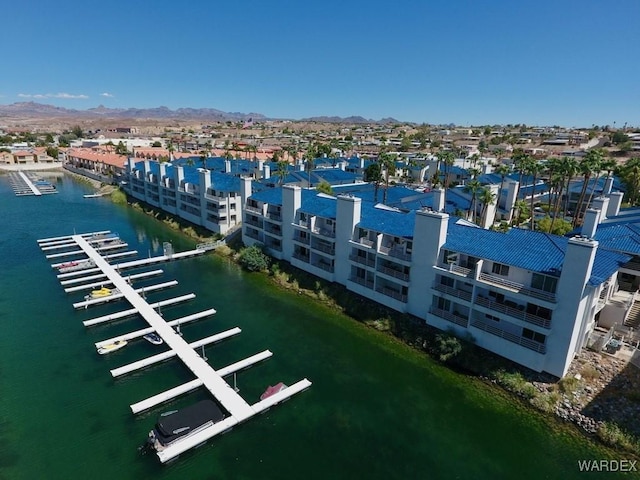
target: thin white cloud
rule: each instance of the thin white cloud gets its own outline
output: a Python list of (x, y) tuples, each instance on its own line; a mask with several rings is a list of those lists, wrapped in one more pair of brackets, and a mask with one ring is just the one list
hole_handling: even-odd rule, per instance
[(107, 92), (103, 92), (105, 93), (101, 93), (100, 96), (109, 98), (113, 98), (115, 95), (112, 94)]
[(23, 98), (44, 99), (48, 98), (69, 99), (88, 99), (89, 97), (83, 94), (72, 94), (61, 92), (62, 93), (51, 94), (53, 93), (41, 94), (31, 94), (19, 93), (17, 97)]

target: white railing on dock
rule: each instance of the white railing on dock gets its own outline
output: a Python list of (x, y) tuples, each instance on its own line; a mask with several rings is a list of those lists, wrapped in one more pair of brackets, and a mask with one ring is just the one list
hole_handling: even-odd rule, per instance
[[(66, 288), (63, 290), (67, 293), (89, 289), (100, 286), (105, 285), (109, 285), (113, 283), (107, 279), (103, 281), (93, 282), (92, 283), (84, 284), (73, 287)], [(139, 279), (148, 277), (161, 275), (164, 271), (161, 269), (157, 269), (152, 271), (144, 272), (137, 274), (129, 275), (125, 277), (128, 282)]]
[[(103, 316), (84, 321), (83, 324), (86, 327), (93, 326), (115, 320), (138, 314), (137, 308), (131, 309)], [(196, 298), (195, 294), (191, 293), (182, 296), (176, 297), (150, 304), (151, 308), (157, 308), (171, 305)]]
[[(203, 385), (203, 381), (199, 379), (194, 380), (168, 390), (131, 405), (130, 407), (133, 413), (136, 414), (154, 407), (162, 403), (170, 400), (178, 396), (191, 391)], [(272, 352), (266, 350), (216, 371), (221, 376), (229, 375), (243, 369), (248, 368), (256, 363), (264, 360), (272, 356)]]
[[(111, 301), (125, 297), (125, 293), (117, 287), (118, 293), (117, 293), (102, 297), (94, 298), (72, 304), (74, 308), (78, 309)], [(146, 294), (158, 290), (174, 286), (178, 284), (176, 280), (171, 281), (155, 285), (144, 287), (134, 290), (135, 293), (139, 293)], [(111, 279), (111, 283), (117, 284), (116, 279)], [(125, 284), (128, 285), (128, 284), (125, 279)]]
[[(97, 348), (113, 343), (117, 341), (126, 340), (128, 341), (142, 337), (154, 331), (153, 327), (149, 327), (132, 332), (94, 343)], [(204, 317), (212, 315), (217, 312), (213, 309), (212, 309), (183, 317), (167, 322), (169, 326), (175, 326), (184, 325)]]
[[(174, 350), (169, 350), (169, 351), (143, 359), (139, 361), (111, 370), (112, 377), (118, 377), (146, 367), (173, 357), (179, 353)], [(218, 342), (235, 335), (241, 333), (241, 329), (235, 326), (234, 328), (200, 340), (187, 344), (185, 341), (185, 346), (190, 348), (193, 353), (194, 349), (213, 343)], [(180, 336), (179, 335), (174, 332), (175, 336)]]
[(71, 239), (75, 236), (79, 236), (84, 238), (89, 237), (96, 235), (102, 235), (112, 233), (108, 229), (103, 231), (91, 232), (87, 233), (70, 235), (54, 237), (46, 238), (37, 240), (38, 244), (42, 245), (50, 242), (63, 241), (67, 241)]

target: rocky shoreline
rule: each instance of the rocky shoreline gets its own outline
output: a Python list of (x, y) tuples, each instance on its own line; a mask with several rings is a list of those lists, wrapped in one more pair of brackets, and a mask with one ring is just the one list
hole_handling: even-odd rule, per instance
[[(604, 422), (614, 422), (636, 437), (640, 436), (640, 369), (630, 362), (608, 355), (584, 350), (574, 359), (566, 378), (576, 380), (570, 382), (573, 387), (562, 393), (556, 408), (556, 414), (561, 418), (574, 423), (589, 433), (596, 433)], [(537, 384), (537, 389), (549, 391), (549, 384)]]

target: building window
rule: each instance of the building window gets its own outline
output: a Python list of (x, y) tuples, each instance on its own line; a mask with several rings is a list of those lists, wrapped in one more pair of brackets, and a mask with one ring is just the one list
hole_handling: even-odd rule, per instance
[(492, 273), (502, 276), (508, 276), (509, 274), (509, 266), (497, 263), (493, 263), (492, 268)]
[(531, 284), (532, 288), (543, 291), (551, 293), (556, 293), (557, 284), (558, 278), (535, 273), (532, 276), (532, 280)]
[(542, 334), (526, 328), (523, 328), (522, 333), (522, 337), (532, 340), (539, 343), (544, 344), (546, 339), (546, 336)]
[(537, 304), (527, 303), (526, 312), (528, 313), (545, 319), (550, 320), (552, 312), (550, 309), (536, 305)]
[(441, 277), (441, 284), (445, 286), (452, 287), (453, 289), (454, 285), (454, 279), (450, 277), (442, 276)]
[(493, 316), (494, 315), (485, 314), (485, 317), (490, 320), (497, 322), (501, 321), (500, 320), (499, 317)]
[(448, 311), (450, 311), (451, 301), (447, 299), (441, 297), (437, 297), (437, 308), (441, 310)]

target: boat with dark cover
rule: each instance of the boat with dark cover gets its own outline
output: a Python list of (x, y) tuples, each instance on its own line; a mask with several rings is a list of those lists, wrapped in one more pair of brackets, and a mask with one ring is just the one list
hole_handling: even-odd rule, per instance
[(162, 414), (159, 418), (153, 430), (149, 433), (148, 442), (149, 447), (159, 451), (169, 446), (173, 443), (185, 437), (193, 434), (224, 419), (226, 414), (216, 403), (211, 400), (204, 400), (180, 410), (175, 410)]

